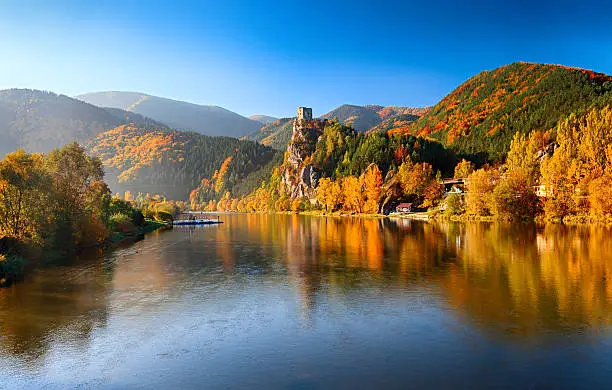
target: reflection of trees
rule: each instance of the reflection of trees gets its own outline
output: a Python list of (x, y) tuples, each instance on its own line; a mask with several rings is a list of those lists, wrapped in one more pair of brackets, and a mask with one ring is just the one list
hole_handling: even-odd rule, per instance
[(73, 260), (80, 266), (65, 273), (65, 267), (55, 267), (33, 274), (31, 279), (7, 289), (0, 289), (0, 353), (18, 356), (27, 361), (41, 359), (55, 341), (52, 335), (58, 328), (69, 328), (73, 338), (65, 341), (86, 349), (93, 329), (107, 325), (108, 284), (112, 281), (113, 267), (113, 260), (101, 261), (101, 252), (86, 254), (85, 258)]
[[(612, 281), (612, 243), (610, 230), (602, 227), (569, 227), (558, 225), (535, 226), (531, 224), (453, 223), (424, 223), (412, 221), (378, 219), (255, 215), (246, 217), (259, 240), (272, 246), (275, 258), (284, 262), (290, 274), (300, 280), (297, 284), (304, 309), (308, 311), (316, 307), (318, 295), (324, 287), (327, 293), (359, 293), (360, 288), (419, 285), (433, 288), (446, 296), (449, 304), (481, 326), (506, 333), (534, 334), (545, 329), (574, 329), (589, 325), (608, 325), (611, 321)], [(367, 283), (362, 282), (367, 274)]]
[(456, 248), (460, 266), (451, 270), (443, 285), (448, 294), (451, 304), (463, 310), (478, 323), (490, 327), (503, 326), (502, 332), (533, 334), (542, 329), (564, 330), (609, 324), (611, 319), (610, 309), (611, 287), (608, 281), (612, 264), (610, 231), (601, 227), (578, 228), (555, 225), (538, 228), (532, 225), (466, 224), (464, 233), (460, 237), (465, 246)]

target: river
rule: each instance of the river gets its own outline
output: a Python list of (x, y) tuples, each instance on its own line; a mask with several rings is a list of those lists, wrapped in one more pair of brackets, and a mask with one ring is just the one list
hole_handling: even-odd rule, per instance
[(612, 383), (612, 230), (602, 227), (535, 226), (530, 224), (434, 223), (404, 220), (314, 217), (291, 215), (226, 214), (222, 225), (154, 232), (136, 244), (107, 253), (91, 253), (31, 272), (26, 281), (0, 291), (0, 388), (138, 388), (277, 389), (528, 388), (541, 389), (609, 388)]

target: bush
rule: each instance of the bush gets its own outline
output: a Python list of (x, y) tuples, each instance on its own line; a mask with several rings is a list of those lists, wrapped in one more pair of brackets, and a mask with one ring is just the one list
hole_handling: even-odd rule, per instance
[(145, 217), (143, 213), (139, 210), (134, 210), (134, 211), (132, 214), (132, 223), (137, 226), (144, 226), (145, 222)]
[(446, 212), (450, 215), (458, 215), (462, 214), (465, 210), (464, 200), (462, 195), (456, 194), (452, 194), (447, 197), (445, 201), (446, 205)]
[(124, 234), (132, 234), (136, 231), (136, 227), (132, 222), (132, 217), (122, 213), (118, 213), (112, 215), (110, 219), (110, 223), (111, 227), (114, 232), (120, 232)]
[(0, 254), (0, 286), (10, 285), (10, 283), (23, 277), (23, 273), (26, 262), (22, 257), (13, 255), (6, 255)]

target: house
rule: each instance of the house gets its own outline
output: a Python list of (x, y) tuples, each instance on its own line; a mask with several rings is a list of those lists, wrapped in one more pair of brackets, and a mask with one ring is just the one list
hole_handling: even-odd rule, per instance
[(550, 197), (554, 194), (553, 193), (552, 187), (549, 186), (548, 188), (544, 185), (537, 185), (539, 186), (534, 186), (534, 189), (537, 197)]
[(400, 213), (404, 213), (411, 212), (412, 210), (412, 203), (400, 203), (396, 208), (396, 212)]
[(450, 194), (455, 193), (461, 194), (466, 192), (465, 188), (467, 184), (466, 182), (467, 180), (463, 178), (446, 178), (441, 180), (444, 187), (445, 196)]

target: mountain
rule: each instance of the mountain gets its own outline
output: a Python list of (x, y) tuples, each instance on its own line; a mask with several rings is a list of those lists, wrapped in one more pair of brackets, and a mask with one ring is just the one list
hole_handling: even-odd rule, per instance
[(181, 130), (188, 130), (207, 135), (229, 136), (238, 138), (256, 131), (263, 127), (260, 122), (246, 118), (233, 112), (217, 106), (210, 106), (200, 105), (133, 92), (123, 92), (109, 91), (84, 94), (76, 97), (76, 98), (99, 107), (107, 107), (116, 108), (143, 115), (165, 124), (170, 127)]
[(0, 91), (0, 156), (21, 147), (30, 152), (44, 152), (76, 140), (83, 143), (103, 131), (125, 123), (126, 119), (137, 122), (147, 122), (146, 118), (116, 110), (110, 111), (92, 105), (66, 96), (43, 91), (24, 89), (11, 89)]
[(375, 108), (362, 106), (350, 105), (346, 104), (337, 108), (322, 116), (323, 119), (330, 119), (337, 118), (340, 123), (352, 127), (359, 132), (364, 132), (382, 121)]
[(409, 107), (372, 105), (360, 106), (346, 104), (337, 108), (322, 116), (323, 119), (330, 119), (337, 118), (340, 123), (352, 127), (359, 132), (365, 132), (380, 124), (383, 121), (392, 117), (409, 114), (413, 115), (420, 116), (428, 111), (430, 107), (422, 108), (415, 108)]
[(525, 63), (514, 63), (489, 71), (483, 72), (471, 78), (457, 88), (409, 127), (398, 131), (435, 138), (462, 154), (470, 155), (479, 160), (499, 161), (503, 159), (509, 148), (511, 139), (516, 132), (528, 133), (534, 130), (547, 131), (553, 129), (560, 120), (574, 113), (580, 113), (592, 106), (599, 106), (612, 103), (612, 76), (587, 70), (556, 65)]
[(248, 118), (250, 119), (259, 122), (264, 125), (266, 125), (274, 122), (278, 120), (279, 119), (274, 117), (263, 115), (253, 115)]
[(285, 150), (291, 138), (292, 132), (292, 126), (294, 118), (282, 118), (264, 126), (260, 130), (243, 138), (261, 143), (264, 145), (269, 146), (277, 150)]
[[(199, 186), (202, 179), (211, 179), (217, 176), (219, 171), (223, 171), (225, 176), (217, 181), (218, 185), (217, 197), (231, 190), (250, 174), (256, 172), (274, 159), (279, 153), (270, 148), (251, 141), (243, 141), (228, 137), (212, 137), (190, 132), (175, 131), (164, 127), (121, 125), (97, 136), (85, 145), (88, 151), (102, 160), (107, 174), (105, 179), (114, 192), (130, 191), (134, 194), (138, 192), (160, 194), (176, 200), (185, 200), (189, 198), (189, 192)], [(224, 161), (228, 161), (223, 170)]]

